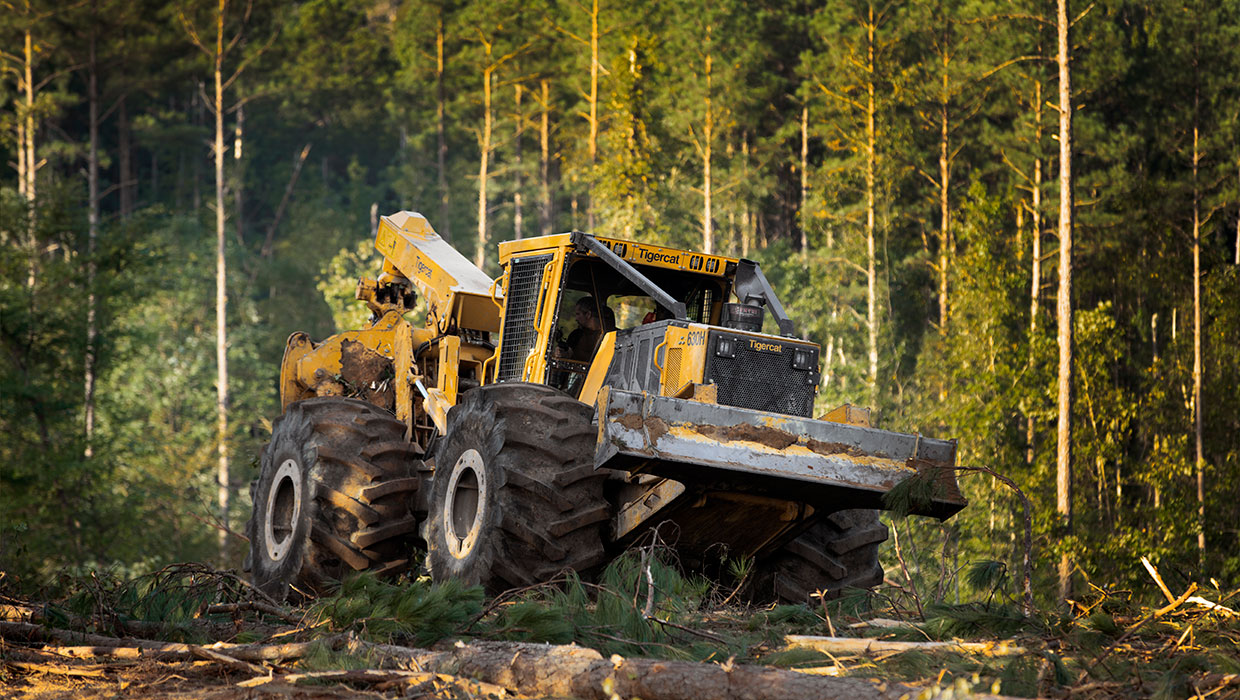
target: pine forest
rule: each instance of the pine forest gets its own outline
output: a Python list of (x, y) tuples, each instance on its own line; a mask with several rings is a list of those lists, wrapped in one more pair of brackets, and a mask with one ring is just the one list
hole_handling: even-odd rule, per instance
[[(572, 230), (758, 261), (802, 337), (822, 347), (815, 416), (845, 403), (872, 408), (876, 427), (958, 441), (957, 476), (970, 505), (948, 521), (883, 514), (893, 534), (881, 552), (891, 597), (952, 606), (1006, 596), (1017, 611), (1090, 616), (1098, 596), (1158, 607), (1168, 603), (1150, 579), (1155, 566), (1172, 599), (1191, 585), (1216, 604), (1240, 588), (1240, 28), (1238, 0), (751, 0), (295, 0), (0, 0), (0, 593), (63, 598), (101, 574), (126, 582), (185, 562), (239, 572), (260, 454), (280, 413), (279, 368), (289, 334), (303, 330), (316, 340), (364, 324), (370, 312), (353, 298), (358, 278), (381, 272), (374, 237), (381, 215), (420, 211), (446, 241), (494, 278), (499, 242)], [(503, 610), (474, 602), (483, 626), (530, 627)], [(1160, 698), (1204, 692), (1177, 685)]]

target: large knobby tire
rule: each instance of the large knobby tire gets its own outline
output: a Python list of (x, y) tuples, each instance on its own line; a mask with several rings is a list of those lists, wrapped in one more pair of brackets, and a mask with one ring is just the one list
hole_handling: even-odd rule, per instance
[(879, 562), (879, 545), (888, 538), (888, 528), (880, 521), (878, 511), (859, 509), (840, 511), (830, 514), (783, 547), (761, 566), (762, 573), (759, 577), (759, 591), (788, 603), (816, 603), (818, 598), (810, 598), (821, 591), (824, 599), (836, 599), (848, 589), (871, 589), (883, 581), (883, 571)]
[(271, 442), (263, 449), (260, 476), (251, 486), (253, 512), (246, 529), (251, 545), (247, 563), (256, 587), (282, 601), (292, 589), (301, 597), (321, 594), (350, 571), (371, 570), (385, 576), (406, 569), (416, 543), (417, 522), (411, 510), (418, 486), (416, 467), (420, 462), (416, 451), (404, 438), (405, 426), (389, 412), (363, 401), (338, 397), (323, 397), (294, 402), (274, 424)]
[(604, 472), (592, 468), (596, 431), (591, 424), (593, 409), (555, 389), (537, 384), (506, 383), (474, 388), (449, 412), (447, 433), (437, 443), (431, 504), (426, 529), (428, 564), (434, 581), (454, 579), (469, 585), (482, 585), (491, 593), (548, 580), (567, 568), (583, 572), (604, 559), (602, 528), (611, 511), (603, 495)]

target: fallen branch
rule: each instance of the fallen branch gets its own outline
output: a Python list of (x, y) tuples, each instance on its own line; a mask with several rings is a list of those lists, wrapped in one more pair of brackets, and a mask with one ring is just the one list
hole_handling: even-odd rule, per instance
[[(1232, 609), (1199, 596), (1190, 596), (1184, 601), (1227, 616), (1235, 616), (1240, 614)], [(1168, 601), (1174, 602), (1176, 598), (1170, 591), (1163, 581), (1159, 573), (1147, 557), (1143, 556), (1139, 560), (1158, 586)]]
[(75, 657), (106, 656), (116, 658), (139, 658), (176, 659), (197, 658), (194, 649), (207, 650), (223, 654), (237, 661), (273, 661), (303, 657), (314, 644), (326, 644), (333, 647), (344, 643), (344, 636), (329, 637), (315, 642), (291, 643), (270, 645), (258, 644), (232, 644), (220, 642), (205, 646), (137, 639), (121, 639), (15, 622), (0, 622), (0, 637), (24, 643), (80, 643), (73, 646), (45, 646), (44, 651)]
[(648, 615), (644, 617), (648, 622), (652, 622), (664, 626), (670, 627), (722, 644), (727, 644), (726, 640), (716, 635), (702, 631), (696, 630), (682, 625), (658, 618), (653, 615)]
[(1166, 606), (1155, 611), (1141, 619), (1126, 629), (1123, 634), (1104, 650), (1102, 654), (1087, 667), (1082, 674), (1080, 680), (1091, 674), (1094, 668), (1100, 664), (1117, 648), (1138, 630), (1150, 621), (1157, 619), (1179, 607), (1190, 598), (1197, 588), (1196, 582), (1190, 584), (1189, 588), (1179, 597)]
[(1146, 556), (1142, 556), (1140, 560), (1142, 564), (1168, 600), (1174, 602), (1176, 598), (1165, 584), (1157, 570)]
[(202, 659), (219, 663), (233, 670), (242, 671), (253, 673), (266, 673), (265, 669), (232, 656), (226, 655), (212, 649), (206, 647), (191, 645), (188, 652), (193, 656)]
[(801, 635), (786, 635), (785, 640), (788, 648), (806, 648), (828, 653), (838, 653), (859, 654), (889, 652), (901, 652), (913, 650), (926, 651), (943, 651), (998, 656), (1020, 655), (1028, 653), (1027, 649), (1014, 643), (1010, 640), (1001, 640), (993, 642), (933, 641), (925, 642), (882, 640), (867, 638), (850, 638)]
[(1194, 604), (1212, 611), (1223, 614), (1229, 617), (1240, 615), (1237, 611), (1213, 602), (1199, 596), (1191, 596), (1184, 602)]
[(417, 696), (422, 693), (440, 695), (442, 690), (450, 687), (463, 692), (467, 697), (503, 697), (507, 695), (506, 689), (496, 685), (459, 677), (449, 674), (417, 671), (364, 669), (344, 670), (287, 674), (280, 676), (261, 676), (237, 683), (238, 687), (251, 688), (276, 682), (294, 684), (305, 681), (316, 682), (326, 681), (385, 686), (396, 684), (406, 684), (411, 686), (409, 696)]
[(82, 669), (48, 664), (14, 661), (5, 661), (5, 665), (21, 671), (80, 677), (102, 677), (106, 675), (104, 671), (93, 669)]
[(212, 615), (217, 614), (231, 614), (239, 612), (250, 611), (258, 612), (276, 617), (292, 625), (300, 625), (303, 620), (275, 606), (257, 601), (246, 601), (239, 603), (213, 604), (207, 607), (204, 614)]

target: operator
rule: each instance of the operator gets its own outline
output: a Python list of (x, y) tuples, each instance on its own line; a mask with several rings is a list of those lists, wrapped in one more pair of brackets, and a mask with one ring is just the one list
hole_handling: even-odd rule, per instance
[(615, 314), (610, 308), (600, 307), (593, 297), (587, 296), (579, 300), (574, 306), (574, 316), (578, 327), (570, 333), (565, 343), (565, 350), (568, 359), (585, 362), (591, 361), (604, 333), (615, 330)]

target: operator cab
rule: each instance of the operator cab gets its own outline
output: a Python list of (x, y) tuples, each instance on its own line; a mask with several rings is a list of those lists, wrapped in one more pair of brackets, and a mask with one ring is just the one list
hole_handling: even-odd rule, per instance
[[(719, 386), (719, 403), (795, 415), (809, 415), (816, 391), (818, 346), (793, 337), (793, 325), (755, 262), (594, 236), (576, 232), (501, 243), (500, 248), (504, 295), (500, 346), (486, 379), (496, 382), (521, 381), (548, 384), (590, 404), (604, 387), (676, 397), (713, 384)], [(778, 326), (779, 336), (761, 332), (766, 308)]]
[[(626, 278), (603, 260), (593, 256), (569, 254), (556, 311), (554, 342), (549, 346), (547, 359), (548, 373), (546, 383), (577, 397), (607, 333), (628, 331), (641, 325), (672, 318), (675, 312), (662, 306), (639, 286)], [(727, 279), (635, 264), (637, 270), (686, 307), (688, 320), (698, 323), (716, 323), (729, 286)]]

